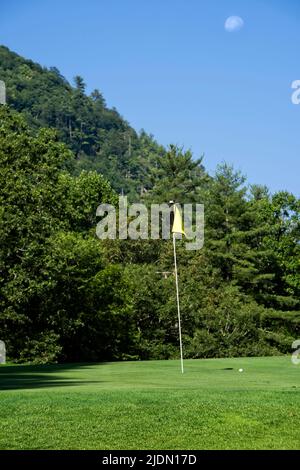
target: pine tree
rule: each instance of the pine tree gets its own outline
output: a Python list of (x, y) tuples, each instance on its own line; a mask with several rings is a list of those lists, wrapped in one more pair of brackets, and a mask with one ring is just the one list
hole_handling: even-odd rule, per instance
[(152, 169), (150, 177), (153, 186), (147, 195), (146, 200), (157, 203), (163, 203), (172, 200), (181, 204), (196, 202), (200, 202), (200, 190), (207, 180), (207, 176), (202, 165), (202, 158), (193, 161), (193, 156), (190, 151), (186, 151), (174, 145), (170, 145), (168, 151), (161, 157), (156, 160)]

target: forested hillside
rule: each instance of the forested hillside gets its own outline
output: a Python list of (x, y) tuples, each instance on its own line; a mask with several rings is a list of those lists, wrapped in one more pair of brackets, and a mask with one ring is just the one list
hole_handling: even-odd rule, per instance
[(71, 86), (55, 67), (45, 68), (10, 51), (5, 46), (0, 46), (0, 77), (6, 83), (7, 91), (7, 102), (12, 108), (24, 114), (30, 126), (34, 128), (51, 127), (57, 129), (59, 138), (73, 151), (75, 158), (73, 171), (76, 175), (83, 169), (101, 172), (112, 181), (113, 188), (119, 193), (123, 192), (134, 198), (149, 187), (148, 169), (153, 163), (155, 156), (163, 154), (164, 149), (143, 131), (138, 134), (119, 114), (117, 110), (107, 108), (105, 101), (100, 91), (96, 89), (88, 97), (85, 93), (85, 84), (83, 79), (77, 75), (74, 79), (74, 86)]
[[(292, 343), (300, 334), (300, 200), (285, 191), (272, 195), (265, 186), (248, 186), (245, 177), (223, 162), (212, 176), (207, 174), (202, 159), (195, 159), (191, 153), (172, 145), (166, 150), (145, 133), (138, 134), (113, 110), (108, 109), (99, 91), (86, 96), (83, 80), (77, 76), (74, 88), (54, 69), (47, 70), (0, 47), (0, 79), (6, 81), (8, 104), (0, 108), (0, 338), (6, 342), (10, 360), (40, 362), (167, 358), (178, 357), (178, 332), (174, 284), (172, 243), (161, 240), (99, 240), (95, 235), (97, 206), (103, 202), (116, 205), (120, 191), (136, 200), (140, 197), (146, 204), (169, 201), (201, 203), (205, 204), (205, 242), (202, 250), (187, 251), (183, 241), (178, 241), (178, 255), (184, 350), (185, 357), (201, 357), (280, 354), (290, 352)], [(172, 273), (165, 278), (161, 272)]]

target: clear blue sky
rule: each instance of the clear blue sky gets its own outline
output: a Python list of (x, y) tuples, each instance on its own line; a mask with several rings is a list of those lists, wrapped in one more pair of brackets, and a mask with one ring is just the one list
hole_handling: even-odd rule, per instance
[[(89, 91), (96, 87), (101, 90), (109, 106), (115, 106), (136, 130), (143, 128), (163, 144), (176, 143), (192, 149), (196, 157), (205, 152), (205, 166), (211, 173), (220, 161), (227, 161), (247, 175), (250, 183), (266, 184), (272, 191), (286, 189), (299, 195), (300, 155), (300, 107), (291, 103), (291, 82), (300, 78), (299, 46), (300, 42), (300, 4), (299, 0), (50, 0), (1, 0), (0, 25), (0, 42), (20, 54), (46, 66), (56, 66), (69, 81), (78, 73), (84, 77)], [(243, 18), (244, 26), (239, 32), (225, 32), (224, 21), (233, 14)]]

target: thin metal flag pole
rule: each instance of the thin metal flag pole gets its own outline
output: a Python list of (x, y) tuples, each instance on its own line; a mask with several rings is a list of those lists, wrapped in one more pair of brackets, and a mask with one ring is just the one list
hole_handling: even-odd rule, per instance
[(178, 313), (178, 324), (179, 334), (180, 348), (181, 366), (181, 370), (182, 374), (184, 373), (183, 358), (182, 338), (181, 329), (181, 322), (180, 307), (179, 296), (178, 275), (177, 269), (176, 248), (176, 244), (175, 233), (173, 233), (173, 239), (174, 259), (175, 274), (176, 288), (177, 307)]

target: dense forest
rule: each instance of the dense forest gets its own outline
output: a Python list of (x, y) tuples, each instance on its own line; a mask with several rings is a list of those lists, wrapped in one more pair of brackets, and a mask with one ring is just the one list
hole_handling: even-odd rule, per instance
[(156, 202), (200, 203), (205, 205), (205, 243), (201, 250), (187, 251), (183, 241), (178, 241), (178, 250), (184, 355), (191, 358), (248, 355), (276, 355), (290, 352), (293, 341), (300, 337), (300, 200), (286, 191), (271, 194), (265, 186), (249, 186), (244, 176), (225, 163), (218, 166), (214, 175), (208, 175), (202, 158), (196, 159), (190, 152), (172, 145), (165, 149), (143, 130), (139, 134), (113, 109), (108, 108), (100, 91), (96, 90), (87, 96), (83, 79), (77, 76), (72, 87), (56, 68), (47, 69), (21, 57), (4, 47), (0, 47), (0, 78), (7, 86), (7, 104), (0, 107), (0, 339), (5, 341), (9, 359), (20, 362), (92, 361), (167, 358), (178, 358), (178, 330), (173, 275), (165, 277), (160, 273), (173, 271), (172, 242), (164, 240), (99, 240), (96, 236), (96, 207), (103, 202), (117, 206), (119, 194), (127, 195), (131, 201)]
[(72, 172), (78, 175), (81, 170), (94, 170), (102, 174), (110, 180), (114, 189), (125, 194), (134, 199), (146, 190), (150, 184), (149, 177), (149, 167), (153, 166), (157, 156), (164, 153), (163, 147), (158, 145), (153, 139), (142, 130), (139, 135), (119, 114), (115, 109), (108, 109), (104, 99), (99, 90), (94, 90), (90, 96), (86, 96), (84, 80), (79, 76), (74, 77), (74, 87), (71, 86), (54, 66), (48, 70), (29, 60), (24, 59), (0, 45), (0, 75), (7, 87), (7, 101), (10, 107), (23, 114), (31, 128), (36, 129), (43, 127), (55, 128), (59, 139), (63, 142), (72, 150), (74, 157)]

